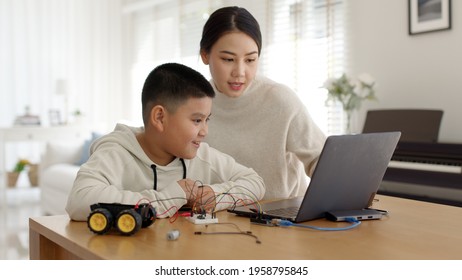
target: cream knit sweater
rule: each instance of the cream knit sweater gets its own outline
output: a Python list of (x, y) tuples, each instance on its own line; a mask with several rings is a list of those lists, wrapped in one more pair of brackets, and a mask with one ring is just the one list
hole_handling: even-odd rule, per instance
[(209, 133), (206, 140), (211, 146), (234, 157), (237, 162), (252, 168), (263, 178), (266, 188), (264, 199), (284, 198), (303, 195), (307, 188), (306, 175), (311, 176), (325, 141), (326, 137), (313, 121), (304, 105), (290, 88), (263, 77), (256, 77), (248, 89), (239, 98), (231, 98), (219, 92), (211, 81), (216, 93), (213, 103), (211, 119), (209, 123)]

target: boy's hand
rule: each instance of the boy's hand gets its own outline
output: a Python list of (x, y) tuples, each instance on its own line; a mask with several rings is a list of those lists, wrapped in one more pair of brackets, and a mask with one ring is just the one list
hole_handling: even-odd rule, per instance
[(199, 182), (189, 179), (183, 179), (178, 182), (181, 187), (186, 194), (187, 201), (187, 205), (191, 207), (195, 213), (200, 213), (204, 210), (208, 212), (212, 211), (215, 207), (216, 203), (214, 190), (209, 186), (200, 184)]
[(191, 191), (192, 193), (195, 182), (193, 180), (189, 179), (183, 179), (179, 181), (178, 182), (178, 183), (185, 193), (186, 195), (187, 203), (185, 204), (190, 205)]

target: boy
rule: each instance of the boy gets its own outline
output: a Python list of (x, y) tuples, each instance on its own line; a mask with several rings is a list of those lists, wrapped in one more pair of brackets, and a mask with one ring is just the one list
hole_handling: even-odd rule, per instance
[(72, 220), (85, 221), (90, 211), (90, 205), (97, 202), (132, 204), (149, 201), (156, 210), (158, 218), (172, 216), (181, 206), (186, 205), (202, 212), (206, 210), (221, 210), (232, 206), (237, 202), (247, 201), (251, 203), (262, 198), (265, 191), (262, 178), (253, 170), (236, 163), (233, 158), (210, 147), (203, 141), (208, 131), (208, 121), (211, 113), (212, 99), (215, 94), (209, 82), (198, 72), (181, 64), (169, 63), (157, 67), (147, 76), (142, 92), (142, 110), (144, 128), (136, 128), (118, 124), (113, 132), (96, 140), (92, 145), (90, 158), (80, 169), (68, 199), (66, 210)]

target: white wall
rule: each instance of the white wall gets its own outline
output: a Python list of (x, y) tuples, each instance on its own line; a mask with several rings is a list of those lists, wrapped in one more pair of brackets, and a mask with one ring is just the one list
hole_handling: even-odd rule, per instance
[(351, 20), (350, 31), (351, 38), (350, 47), (350, 73), (368, 72), (377, 79), (377, 102), (365, 102), (356, 120), (356, 127), (363, 126), (366, 109), (391, 108), (427, 108), (444, 110), (439, 142), (455, 142), (462, 143), (462, 128), (460, 124), (462, 117), (462, 54), (461, 50), (462, 42), (462, 1), (452, 0), (452, 28), (448, 30), (408, 36), (408, 1), (402, 0), (351, 0), (349, 3), (351, 10), (350, 16)]

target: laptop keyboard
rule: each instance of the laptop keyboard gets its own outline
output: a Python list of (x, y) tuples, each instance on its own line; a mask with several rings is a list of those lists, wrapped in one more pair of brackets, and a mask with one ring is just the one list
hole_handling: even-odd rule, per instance
[(294, 217), (298, 214), (299, 210), (299, 207), (289, 207), (287, 208), (282, 208), (267, 210), (265, 212), (266, 214), (275, 216), (286, 217)]

